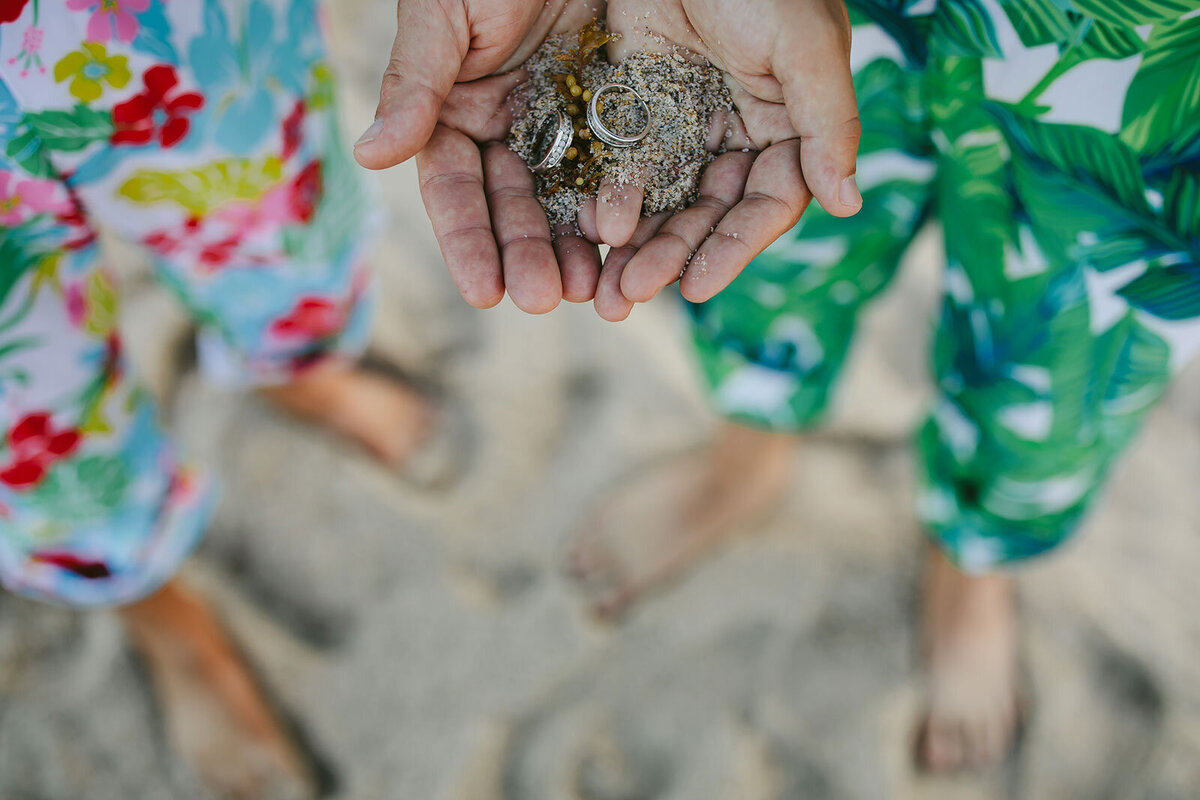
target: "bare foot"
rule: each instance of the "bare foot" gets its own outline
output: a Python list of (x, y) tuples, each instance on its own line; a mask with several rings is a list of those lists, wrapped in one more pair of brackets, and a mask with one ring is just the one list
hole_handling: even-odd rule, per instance
[(960, 571), (936, 548), (931, 547), (924, 580), (923, 617), (926, 706), (918, 728), (917, 757), (920, 766), (938, 772), (987, 767), (1003, 761), (1011, 749), (1022, 710), (1018, 687), (1018, 636), (1013, 579), (999, 575), (970, 576)]
[(357, 442), (385, 465), (402, 468), (426, 444), (434, 429), (436, 413), (430, 400), (416, 390), (388, 378), (358, 368), (329, 363), (302, 374), (289, 384), (265, 387), (260, 391), (271, 401), (293, 414), (329, 428)]
[(762, 432), (726, 423), (714, 448), (705, 454), (686, 453), (626, 481), (602, 501), (589, 524), (579, 533), (568, 554), (568, 566), (580, 583), (595, 614), (605, 619), (615, 618), (644, 593), (678, 575), (716, 545), (733, 537), (777, 505), (786, 487), (794, 436)]
[(204, 602), (175, 581), (142, 601), (119, 610), (135, 646), (147, 663), (172, 746), (199, 778), (221, 798), (229, 800), (298, 800), (315, 797), (315, 783), (309, 768), (265, 700), (253, 676)]

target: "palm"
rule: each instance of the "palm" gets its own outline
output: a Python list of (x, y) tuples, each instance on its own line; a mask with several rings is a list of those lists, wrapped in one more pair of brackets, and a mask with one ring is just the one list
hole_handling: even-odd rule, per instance
[(775, 26), (766, 18), (741, 11), (732, 15), (715, 0), (613, 0), (609, 3), (611, 28), (622, 37), (609, 46), (610, 56), (617, 62), (634, 51), (662, 49), (664, 41), (702, 56), (729, 76), (739, 114), (761, 126), (775, 128), (765, 133), (778, 135), (760, 144), (760, 148), (775, 140), (795, 137), (795, 133), (787, 119), (780, 82), (772, 75), (773, 35)]
[[(602, 184), (599, 198), (580, 209), (579, 225), (586, 239), (565, 225), (552, 234), (527, 166), (502, 144), (512, 120), (504, 100), (523, 77), (518, 68), (549, 34), (572, 33), (606, 9), (594, 0), (508, 0), (399, 0), (397, 41), (383, 83), (377, 121), (354, 149), (359, 162), (370, 168), (385, 168), (417, 154), (422, 194), (448, 268), (464, 298), (477, 307), (492, 307), (508, 292), (521, 310), (546, 313), (562, 300), (594, 300), (605, 319), (623, 319), (635, 301), (647, 300), (676, 278), (694, 256), (704, 265), (687, 271), (681, 290), (691, 300), (705, 300), (725, 286), (752, 258), (797, 221), (813, 194), (831, 214), (852, 215), (861, 204), (851, 176), (859, 131), (848, 67), (848, 24), (840, 0), (613, 0), (607, 17), (611, 28), (625, 37), (612, 51), (615, 56), (665, 40), (697, 53), (726, 71), (737, 110), (728, 152), (715, 159), (702, 176), (699, 202), (682, 212), (641, 219), (641, 189)], [(597, 242), (614, 247), (602, 268)]]
[[(610, 57), (618, 61), (629, 52), (673, 46), (692, 51), (724, 71), (738, 113), (733, 119), (716, 121), (733, 132), (725, 144), (730, 151), (714, 160), (702, 178), (700, 203), (671, 218), (642, 221), (635, 230), (628, 222), (642, 198), (636, 189), (597, 204), (595, 224), (584, 228), (596, 238), (622, 247), (607, 259), (597, 294), (597, 310), (608, 319), (621, 319), (635, 303), (649, 299), (683, 272), (682, 291), (689, 300), (704, 301), (728, 284), (769, 243), (794, 225), (814, 193), (829, 212), (841, 215), (855, 213), (858, 205), (842, 202), (842, 182), (852, 171), (859, 130), (848, 66), (849, 24), (841, 3), (818, 0), (753, 0), (747, 5), (711, 0), (610, 0), (608, 20), (612, 29), (623, 37), (610, 46)], [(751, 153), (731, 152), (746, 147)]]
[[(467, 301), (481, 308), (497, 304), (507, 288), (517, 306), (529, 312), (548, 312), (564, 296), (584, 300), (594, 289), (599, 260), (570, 258), (570, 241), (552, 243), (548, 223), (534, 196), (531, 174), (517, 156), (495, 143), (504, 139), (512, 120), (504, 100), (522, 78), (518, 68), (550, 34), (573, 32), (604, 11), (603, 5), (579, 0), (401, 0), (398, 7), (398, 36), (382, 85), (376, 133), (356, 146), (355, 157), (366, 167), (381, 170), (416, 155), (425, 204), (452, 278)], [(560, 272), (556, 246), (565, 264)]]
[(525, 62), (548, 36), (560, 33), (573, 33), (595, 16), (604, 14), (604, 6), (593, 6), (578, 0), (556, 0), (537, 2), (522, 1), (514, 4), (511, 0), (455, 0), (451, 5), (460, 7), (468, 26), (469, 50), (462, 63), (458, 81), (467, 82), (488, 76), (510, 72)]

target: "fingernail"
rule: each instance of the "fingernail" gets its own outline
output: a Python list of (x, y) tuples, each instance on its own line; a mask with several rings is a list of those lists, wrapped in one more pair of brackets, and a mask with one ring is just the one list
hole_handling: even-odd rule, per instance
[(361, 145), (375, 140), (383, 129), (383, 119), (376, 119), (364, 132), (355, 143), (354, 148)]
[(862, 206), (863, 202), (861, 194), (857, 186), (854, 176), (852, 174), (841, 182), (839, 193), (839, 200), (844, 206), (858, 208)]

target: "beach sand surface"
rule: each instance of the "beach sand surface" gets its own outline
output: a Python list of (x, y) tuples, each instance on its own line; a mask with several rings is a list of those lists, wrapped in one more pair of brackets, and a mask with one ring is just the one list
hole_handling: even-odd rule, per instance
[[(465, 459), (456, 485), (441, 493), (422, 493), (337, 440), (273, 413), (258, 400), (208, 386), (191, 370), (187, 322), (124, 249), (112, 250), (127, 284), (126, 321), (130, 347), (185, 448), (221, 476), (224, 491), (212, 530), (185, 574), (212, 594), (243, 648), (320, 766), (330, 797), (351, 800), (900, 800), (1179, 798), (1200, 797), (1200, 369), (1186, 371), (1115, 474), (1111, 490), (1073, 543), (1020, 573), (1025, 655), (1034, 708), (1014, 759), (985, 775), (933, 779), (910, 767), (911, 727), (918, 704), (913, 618), (921, 539), (910, 508), (914, 474), (909, 441), (929, 395), (926, 352), (941, 257), (936, 230), (915, 244), (896, 286), (867, 314), (831, 426), (797, 444), (792, 489), (780, 513), (612, 627), (592, 622), (562, 565), (569, 538), (605, 488), (664, 457), (706, 446), (717, 426), (698, 389), (678, 299), (665, 294), (618, 325), (603, 323), (586, 304), (530, 318), (508, 304), (484, 313), (466, 307), (445, 275), (408, 164), (380, 176), (390, 222), (375, 257), (383, 288), (373, 355), (441, 392), (463, 434)], [(7, 800), (201, 800), (206, 796), (167, 752), (146, 677), (111, 615), (73, 613), (6, 596), (0, 598), (0, 798)], [(328, 8), (350, 139), (370, 121), (395, 14), (383, 0), (340, 0)]]

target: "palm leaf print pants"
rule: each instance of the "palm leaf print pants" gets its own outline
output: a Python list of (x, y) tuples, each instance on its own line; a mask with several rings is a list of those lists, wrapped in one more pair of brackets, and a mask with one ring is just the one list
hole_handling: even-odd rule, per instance
[(1200, 3), (1195, 0), (853, 0), (851, 57), (863, 131), (857, 175), (865, 202), (858, 216), (839, 220), (812, 206), (795, 228), (756, 260), (723, 294), (691, 309), (696, 348), (716, 408), (729, 419), (777, 431), (799, 431), (818, 422), (826, 410), (863, 306), (887, 287), (906, 248), (926, 219), (941, 220), (947, 260), (933, 351), (937, 398), (918, 436), (921, 481), (917, 512), (936, 544), (964, 569), (982, 570), (1047, 552), (1069, 537), (1113, 464), (1178, 369), (1200, 344)]

